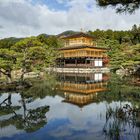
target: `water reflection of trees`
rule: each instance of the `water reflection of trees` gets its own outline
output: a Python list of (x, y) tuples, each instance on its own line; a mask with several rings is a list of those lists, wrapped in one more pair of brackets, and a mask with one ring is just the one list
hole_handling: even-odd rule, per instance
[[(8, 97), (1, 102), (0, 105), (0, 116), (6, 115), (6, 114), (10, 116), (9, 119), (1, 120), (0, 122), (0, 126), (3, 127), (8, 126), (11, 124), (15, 126), (19, 129), (23, 129), (29, 132), (35, 131), (44, 126), (47, 122), (45, 115), (45, 113), (49, 110), (48, 106), (39, 107), (35, 109), (28, 109), (27, 106), (28, 103), (32, 103), (35, 99), (39, 98), (43, 98), (47, 96), (53, 96), (57, 95), (62, 97), (65, 98), (65, 96), (58, 89), (58, 83), (62, 81), (62, 83), (64, 83), (66, 79), (60, 79), (62, 77), (60, 77), (56, 79), (55, 76), (51, 75), (46, 77), (48, 78), (46, 79), (35, 79), (31, 82), (33, 82), (33, 86), (30, 88), (20, 92), (21, 94), (21, 101), (19, 105), (15, 106), (13, 106), (11, 99), (12, 94), (8, 94)], [(99, 93), (98, 93), (96, 97), (95, 95), (92, 101), (96, 103), (103, 102), (101, 101), (106, 101), (107, 104), (112, 102), (114, 101), (121, 102), (128, 101), (131, 103), (132, 107), (135, 107), (140, 108), (140, 101), (139, 103), (140, 95), (140, 87), (131, 85), (127, 83), (128, 79), (121, 78), (115, 75), (113, 75), (108, 82), (107, 87), (109, 90)], [(129, 126), (131, 124), (125, 120), (127, 119), (121, 119), (115, 116), (116, 115), (112, 115), (108, 117), (106, 115), (106, 123), (103, 129), (104, 134), (111, 139), (119, 139), (121, 135), (125, 130), (125, 126)], [(70, 79), (72, 84), (75, 79), (79, 82), (78, 86), (82, 84), (86, 84), (88, 85), (95, 82), (86, 78), (87, 82), (82, 81), (86, 79), (84, 79), (80, 77), (78, 78), (75, 77)], [(137, 126), (140, 124), (137, 122), (130, 126)], [(135, 130), (137, 130), (136, 129), (132, 127), (131, 132)], [(21, 111), (19, 114), (19, 110), (22, 110), (22, 114)], [(140, 114), (138, 114), (138, 115), (140, 119)], [(12, 116), (10, 115), (8, 114), (12, 114)], [(97, 84), (98, 82), (94, 83)], [(77, 83), (74, 84), (77, 85)]]
[[(16, 114), (15, 111), (20, 109), (22, 107), (18, 106), (10, 106), (12, 105), (11, 98), (12, 95), (10, 94), (8, 94), (8, 97), (1, 102), (0, 105), (0, 117), (2, 115), (6, 115), (12, 113)], [(3, 105), (4, 105), (4, 106), (3, 107)]]
[(106, 138), (106, 139), (115, 140), (121, 140), (125, 139), (125, 136), (128, 135), (130, 136), (129, 139), (131, 138), (132, 139), (139, 140), (140, 138), (140, 126), (138, 126), (139, 122), (138, 121), (140, 116), (139, 115), (139, 109), (131, 106), (127, 104), (119, 106), (118, 106), (114, 108), (110, 106), (107, 108), (106, 115), (106, 120), (105, 124), (103, 128), (103, 133), (105, 134)]
[[(32, 87), (22, 90), (16, 91), (10, 91), (10, 92), (7, 96), (0, 104), (0, 116), (8, 115), (8, 119), (6, 119), (0, 120), (0, 127), (2, 128), (10, 125), (14, 125), (17, 129), (25, 130), (27, 132), (32, 132), (37, 130), (44, 126), (47, 122), (47, 119), (45, 115), (49, 110), (49, 106), (46, 106), (38, 107), (34, 109), (33, 108), (29, 109), (27, 106), (28, 103), (32, 103), (33, 102), (38, 98), (43, 98), (49, 95), (50, 96), (55, 96), (56, 94), (55, 89), (56, 81), (54, 76), (52, 75), (48, 76), (47, 76), (42, 79), (29, 79), (32, 81), (33, 85)], [(19, 92), (21, 97), (21, 99), (18, 105), (13, 105), (11, 98), (14, 95), (12, 94), (17, 92)], [(0, 95), (4, 94), (6, 93), (0, 93)]]
[(30, 88), (25, 90), (22, 94), (23, 95), (27, 98), (31, 97), (35, 99), (36, 98), (43, 98), (47, 96), (55, 96), (57, 93), (55, 89), (57, 82), (55, 78), (55, 75), (47, 75), (47, 76), (43, 78), (45, 79), (34, 79), (32, 80), (33, 86)]
[[(17, 129), (24, 130), (27, 132), (33, 132), (39, 129), (44, 126), (47, 122), (46, 116), (45, 115), (49, 110), (49, 106), (46, 106), (38, 107), (35, 109), (27, 109), (26, 103), (26, 99), (28, 99), (21, 95), (21, 104), (18, 106), (13, 106), (12, 103), (11, 98), (12, 94), (8, 94), (8, 97), (1, 102), (0, 105), (0, 116), (7, 115), (9, 115), (9, 118), (0, 121), (0, 127), (2, 128), (10, 125), (14, 125)], [(18, 113), (20, 112), (19, 109), (21, 109), (22, 107), (22, 113)]]
[(140, 108), (140, 87), (129, 83), (131, 77), (120, 78), (120, 77), (116, 75), (112, 75), (114, 76), (111, 76), (110, 81), (109, 79), (108, 86), (109, 92), (105, 92), (100, 94), (98, 94), (98, 99), (101, 101), (105, 101), (109, 103), (114, 102), (112, 101), (117, 101), (122, 102), (120, 101), (124, 102), (122, 101), (132, 102), (130, 103), (134, 105), (132, 106), (136, 106)]

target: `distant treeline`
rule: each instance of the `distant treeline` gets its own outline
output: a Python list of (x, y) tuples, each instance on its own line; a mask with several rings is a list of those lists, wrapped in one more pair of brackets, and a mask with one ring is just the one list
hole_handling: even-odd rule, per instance
[(94, 37), (97, 47), (104, 47), (109, 49), (108, 54), (108, 55), (110, 58), (110, 67), (115, 70), (122, 68), (131, 69), (133, 70), (138, 68), (140, 64), (140, 26), (134, 25), (133, 25), (132, 29), (127, 31), (121, 31), (105, 30), (107, 31), (96, 29), (98, 30), (92, 31), (87, 32)]
[(131, 45), (135, 45), (139, 43), (140, 43), (140, 24), (139, 26), (135, 25), (133, 25), (132, 29), (127, 31), (114, 31), (110, 29), (105, 31), (103, 30), (98, 29), (94, 31), (89, 31), (88, 33), (92, 35), (93, 35), (93, 36), (96, 40), (103, 39), (107, 39), (114, 40), (118, 41), (119, 44), (125, 43), (129, 43)]

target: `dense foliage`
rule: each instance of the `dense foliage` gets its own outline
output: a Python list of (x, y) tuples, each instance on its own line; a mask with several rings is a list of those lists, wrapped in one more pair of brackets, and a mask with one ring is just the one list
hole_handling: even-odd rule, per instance
[(5, 75), (6, 75), (8, 81), (10, 82), (12, 81), (12, 77), (11, 74), (13, 70), (21, 70), (21, 78), (19, 79), (23, 80), (24, 78), (25, 73), (32, 71), (40, 71), (42, 70), (49, 65), (53, 65), (58, 54), (57, 49), (57, 48), (61, 47), (61, 42), (57, 37), (53, 36), (47, 36), (44, 34), (43, 34), (36, 37), (30, 37), (21, 39), (9, 38), (4, 39), (0, 40), (0, 72)]
[(137, 9), (140, 7), (140, 1), (138, 0), (96, 0), (99, 6), (104, 7), (111, 5), (111, 6), (116, 7), (116, 10), (118, 13), (123, 12), (127, 12), (132, 13)]
[(96, 43), (98, 47), (104, 47), (109, 49), (108, 54), (108, 55), (110, 58), (110, 64), (111, 68), (115, 69), (124, 68), (130, 68), (137, 67), (140, 63), (140, 26), (134, 25), (131, 30), (127, 31), (115, 31), (109, 30), (105, 31), (101, 30), (98, 29), (92, 32), (93, 31), (89, 31), (89, 34), (93, 35), (93, 36), (95, 39)]
[(12, 78), (11, 80), (11, 72), (14, 68), (14, 66), (16, 63), (16, 52), (15, 52), (11, 49), (11, 45), (12, 47), (16, 42), (20, 40), (21, 39), (11, 38), (8, 38), (0, 40), (0, 72), (5, 75), (6, 75), (7, 81), (10, 82), (11, 82)]

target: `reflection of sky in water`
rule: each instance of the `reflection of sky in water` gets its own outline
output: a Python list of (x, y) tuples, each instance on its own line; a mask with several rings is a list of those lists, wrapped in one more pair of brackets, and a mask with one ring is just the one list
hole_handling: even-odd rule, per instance
[[(34, 108), (45, 105), (50, 105), (50, 110), (46, 114), (46, 115), (48, 122), (43, 128), (41, 128), (35, 132), (29, 133), (27, 133), (23, 130), (17, 130), (14, 126), (10, 125), (6, 127), (2, 128), (0, 128), (0, 140), (57, 140), (76, 140), (78, 139), (83, 140), (87, 139), (88, 140), (101, 140), (105, 138), (102, 134), (103, 125), (105, 124), (105, 116), (106, 106), (109, 105), (105, 102), (95, 103), (93, 103), (82, 108), (77, 107), (77, 106), (62, 102), (63, 98), (58, 96), (52, 97), (47, 96), (43, 99), (37, 99), (33, 102), (27, 104), (27, 108), (29, 109), (33, 107)], [(21, 104), (20, 103), (21, 98), (19, 94), (13, 94), (12, 97), (13, 105)], [(0, 101), (8, 96), (5, 94), (0, 97)], [(110, 104), (112, 106), (119, 105), (119, 103), (114, 102)], [(9, 117), (5, 115), (6, 116), (0, 117), (0, 119), (6, 118), (5, 119)], [(22, 107), (18, 112), (22, 113)]]
[(24, 130), (17, 130), (15, 126), (11, 125), (7, 126), (9, 127), (0, 128), (0, 137), (10, 137), (18, 133), (19, 134), (24, 132)]

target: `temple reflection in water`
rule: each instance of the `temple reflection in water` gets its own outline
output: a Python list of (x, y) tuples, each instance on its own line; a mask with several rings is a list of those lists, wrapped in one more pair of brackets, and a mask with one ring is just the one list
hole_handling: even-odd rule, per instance
[(84, 74), (76, 73), (78, 74), (72, 73), (61, 73), (57, 75), (58, 84), (57, 87), (61, 92), (62, 90), (63, 95), (65, 99), (62, 101), (64, 102), (76, 105), (80, 107), (84, 107), (84, 106), (94, 102), (96, 100), (98, 92), (103, 92), (108, 90), (107, 87), (107, 85), (109, 77), (107, 74), (99, 73), (92, 73)]

